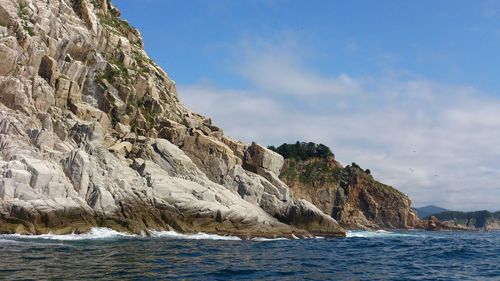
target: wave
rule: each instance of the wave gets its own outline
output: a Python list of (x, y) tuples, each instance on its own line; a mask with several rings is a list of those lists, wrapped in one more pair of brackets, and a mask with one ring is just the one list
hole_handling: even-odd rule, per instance
[[(136, 235), (128, 233), (119, 232), (108, 228), (92, 228), (90, 232), (81, 234), (72, 234), (60, 235), (49, 233), (50, 234), (32, 235), (10, 234), (0, 235), (0, 242), (15, 241), (10, 239), (39, 239), (52, 240), (67, 241), (90, 240), (108, 239), (131, 238), (136, 238), (145, 237), (145, 234), (140, 235)], [(202, 232), (194, 234), (184, 234), (173, 231), (151, 231), (150, 233), (151, 237), (162, 237), (178, 239), (210, 240), (242, 240), (238, 237), (234, 236), (227, 236), (203, 233)]]
[(173, 231), (151, 231), (150, 233), (152, 237), (163, 237), (177, 239), (201, 240), (227, 240), (236, 241), (241, 240), (241, 238), (234, 236), (225, 235), (209, 234), (201, 232), (194, 234), (184, 234)]
[(0, 239), (0, 245), (1, 243), (5, 243), (14, 244), (19, 243), (21, 242), (13, 240), (5, 239)]
[(68, 234), (64, 235), (52, 234), (30, 235), (12, 234), (0, 235), (0, 238), (15, 239), (43, 239), (47, 240), (70, 241), (84, 240), (107, 239), (112, 239), (128, 237), (137, 237), (137, 235), (126, 233), (118, 232), (114, 230), (107, 228), (92, 228), (90, 232), (81, 234)]
[(388, 237), (414, 237), (419, 235), (412, 234), (400, 233), (387, 231), (383, 230), (371, 231), (358, 231), (352, 230), (354, 231), (347, 231), (346, 236), (348, 238), (367, 238)]
[(301, 239), (293, 234), (291, 238), (280, 237), (276, 238), (264, 238), (260, 237), (252, 238), (251, 241), (267, 242), (268, 241), (277, 241), (290, 240), (288, 241), (296, 240), (300, 240), (304, 239), (306, 240), (313, 239), (317, 239), (317, 240), (321, 239), (325, 239), (325, 237), (321, 236), (315, 236), (305, 237)]
[[(151, 231), (150, 233), (152, 237), (163, 237), (175, 239), (179, 239), (202, 240), (222, 240), (239, 241), (244, 240), (236, 236), (209, 234), (201, 232), (194, 234), (184, 234), (173, 231)], [(273, 238), (255, 237), (248, 240), (252, 241), (260, 242), (277, 241), (290, 240), (301, 239), (292, 234), (292, 239), (281, 237), (277, 238)], [(313, 237), (319, 239), (323, 237)]]
[[(90, 232), (81, 234), (67, 234), (63, 235), (48, 233), (50, 234), (33, 235), (11, 234), (6, 234), (0, 235), (0, 243), (15, 243), (17, 241), (24, 239), (38, 239), (64, 241), (94, 240), (105, 239), (136, 238), (145, 237), (146, 234), (138, 235), (120, 232), (107, 228), (101, 227), (91, 228)], [(192, 240), (216, 240), (237, 241), (241, 241), (242, 239), (236, 236), (211, 234), (200, 232), (192, 234), (185, 234), (172, 231), (149, 231), (151, 237)], [(369, 238), (370, 237), (397, 236), (415, 236), (415, 235), (396, 233), (381, 230), (376, 231), (348, 231), (346, 237), (350, 238), (355, 237)], [(282, 237), (278, 238), (269, 238), (257, 237), (250, 239), (252, 241), (261, 242), (294, 240), (299, 238), (293, 235), (291, 239)], [(318, 236), (305, 238), (308, 239), (324, 239), (324, 237)]]
[(255, 237), (257, 238), (252, 238), (251, 241), (264, 242), (275, 241), (290, 240), (292, 239), (284, 238), (285, 237), (277, 238), (269, 238)]

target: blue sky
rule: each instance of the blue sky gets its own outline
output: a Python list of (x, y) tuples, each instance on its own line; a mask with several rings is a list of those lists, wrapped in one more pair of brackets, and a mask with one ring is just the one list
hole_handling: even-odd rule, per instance
[(500, 83), (498, 66), (500, 62), (500, 1), (287, 1), (275, 0), (221, 1), (115, 0), (114, 4), (121, 10), (122, 16), (142, 32), (147, 52), (177, 83), (180, 99), (194, 110), (211, 117), (230, 135), (248, 142), (254, 140), (264, 144), (277, 144), (299, 140), (321, 142), (331, 146), (342, 164), (356, 162), (365, 168), (370, 168), (375, 177), (400, 189), (411, 197), (415, 206), (430, 204), (461, 210), (500, 209)]

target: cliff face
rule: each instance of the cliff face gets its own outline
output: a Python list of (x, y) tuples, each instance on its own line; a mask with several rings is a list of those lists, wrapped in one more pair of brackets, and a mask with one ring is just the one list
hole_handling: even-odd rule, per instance
[(406, 195), (391, 187), (378, 182), (370, 175), (368, 170), (364, 171), (355, 164), (344, 168), (334, 159), (333, 154), (325, 157), (304, 157), (300, 158), (294, 157), (286, 159), (280, 177), (292, 190), (295, 196), (310, 201), (324, 212), (330, 215), (346, 228), (361, 229), (400, 228), (409, 228), (416, 227), (420, 221), (410, 207), (411, 201)]
[(106, 226), (117, 230), (136, 232), (166, 229), (188, 232), (201, 231), (240, 235), (279, 236), (316, 234), (343, 235), (344, 231), (337, 222), (310, 203), (292, 196), (289, 187), (278, 178), (283, 162), (281, 156), (257, 144), (247, 145), (224, 135), (221, 129), (213, 125), (210, 119), (190, 111), (179, 102), (174, 82), (144, 52), (140, 33), (118, 17), (120, 12), (105, 0), (0, 0), (0, 232), (37, 233), (53, 232), (58, 233), (83, 232), (94, 226)]

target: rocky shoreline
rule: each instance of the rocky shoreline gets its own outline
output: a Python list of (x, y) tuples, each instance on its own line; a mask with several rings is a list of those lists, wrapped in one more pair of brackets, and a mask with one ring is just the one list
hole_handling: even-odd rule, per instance
[(164, 230), (191, 233), (201, 232), (244, 237), (276, 237), (345, 236), (347, 228), (430, 228), (423, 221), (419, 221), (410, 209), (410, 200), (400, 192), (375, 181), (355, 167), (342, 168), (335, 160), (327, 165), (342, 169), (338, 183), (324, 187), (329, 195), (326, 201), (312, 193), (305, 192), (296, 179), (282, 176), (290, 167), (290, 162), (277, 153), (255, 143), (246, 144), (228, 137), (208, 118), (188, 110), (178, 99), (175, 82), (145, 54), (141, 34), (120, 17), (120, 12), (107, 0), (0, 0), (0, 233), (40, 234), (49, 233), (59, 234), (84, 233), (95, 227), (105, 227), (118, 231), (137, 234)]
[(287, 186), (277, 178), (284, 161), (281, 156), (257, 144), (247, 145), (228, 137), (207, 118), (191, 111), (179, 102), (174, 83), (144, 52), (140, 33), (119, 17), (120, 12), (105, 0), (0, 0), (0, 232), (30, 234), (55, 233), (59, 234), (88, 232), (92, 227), (107, 227), (119, 231), (138, 233), (154, 230), (174, 230), (180, 232), (203, 232), (246, 236), (277, 237), (306, 236), (314, 234), (344, 236), (346, 231), (332, 218), (307, 201), (295, 198)]

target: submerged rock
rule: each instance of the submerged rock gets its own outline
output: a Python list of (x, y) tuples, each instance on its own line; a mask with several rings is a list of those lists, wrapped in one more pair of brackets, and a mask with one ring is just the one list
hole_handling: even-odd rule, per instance
[(255, 143), (249, 146), (228, 137), (207, 118), (191, 111), (179, 102), (174, 82), (145, 54), (140, 33), (119, 17), (119, 12), (109, 1), (69, 0), (54, 1), (38, 0), (0, 0), (0, 24), (3, 31), (0, 43), (0, 233), (83, 233), (95, 226), (107, 227), (120, 231), (139, 233), (154, 230), (175, 230), (181, 232), (205, 232), (237, 235), (241, 237), (260, 236), (264, 237), (321, 235), (344, 236), (346, 231), (335, 220), (310, 203), (292, 196), (289, 187), (277, 177), (284, 163), (281, 156)]

